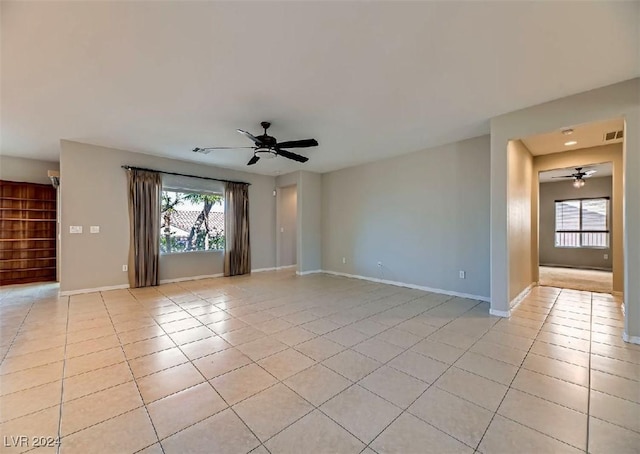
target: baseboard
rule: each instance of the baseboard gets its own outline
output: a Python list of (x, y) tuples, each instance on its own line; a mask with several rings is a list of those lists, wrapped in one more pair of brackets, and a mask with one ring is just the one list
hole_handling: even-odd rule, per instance
[(210, 278), (217, 278), (222, 277), (225, 275), (222, 273), (216, 273), (218, 274), (206, 275), (202, 275), (187, 277), (178, 278), (170, 279), (166, 279), (160, 280), (159, 284), (164, 284), (182, 282), (194, 280), (198, 280)]
[(294, 265), (282, 266), (276, 267), (276, 270), (281, 270), (292, 269), (297, 267), (297, 264), (292, 264)]
[(266, 268), (253, 269), (252, 268), (251, 273), (258, 273), (262, 272), (273, 271), (277, 270), (277, 267), (268, 267)]
[(637, 344), (639, 344), (640, 346), (640, 336), (630, 336), (625, 332), (623, 332), (623, 340), (628, 343)]
[(593, 270), (596, 271), (601, 271), (612, 272), (612, 268), (599, 267), (595, 266), (577, 266), (558, 264), (544, 264), (540, 263), (539, 266), (542, 267), (563, 268), (568, 269)]
[(305, 271), (299, 272), (301, 271), (296, 271), (296, 275), (301, 276), (303, 276), (311, 274), (323, 273), (325, 271), (321, 270), (308, 270), (310, 271)]
[(434, 288), (413, 284), (370, 277), (326, 270), (316, 271), (332, 275), (358, 279), (379, 283), (414, 289), (435, 293), (464, 298), (482, 301), (486, 302), (490, 302), (490, 298), (482, 296), (458, 292)]
[(490, 309), (489, 311), (490, 315), (492, 315), (506, 318), (510, 317), (511, 313), (509, 309), (509, 311), (502, 311), (494, 309)]
[(509, 307), (510, 307), (509, 312), (510, 312), (517, 308), (518, 305), (522, 302), (535, 286), (539, 285), (538, 284), (537, 282), (532, 282), (510, 302)]
[(59, 291), (59, 296), (70, 296), (79, 294), (94, 293), (98, 292), (130, 288), (130, 284), (120, 284), (122, 285), (106, 286), (102, 287), (81, 289), (75, 290), (63, 291)]

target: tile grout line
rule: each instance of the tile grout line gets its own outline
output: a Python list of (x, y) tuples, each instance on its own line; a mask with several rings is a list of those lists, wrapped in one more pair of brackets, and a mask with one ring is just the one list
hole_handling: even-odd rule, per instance
[[(154, 423), (144, 402), (141, 392), (130, 365), (129, 360), (126, 355), (122, 344), (120, 344), (121, 350), (125, 358), (125, 361), (130, 372), (137, 390), (144, 409), (156, 437), (156, 440), (157, 441), (148, 446), (153, 446), (157, 442), (160, 446), (161, 450), (164, 454), (164, 449), (160, 443), (157, 431)], [(116, 330), (111, 313), (108, 306), (105, 302), (103, 292), (99, 292), (100, 298), (110, 320), (114, 331), (117, 338), (119, 343), (120, 341), (119, 333)], [(137, 407), (127, 412), (120, 414), (106, 420), (108, 420), (136, 410), (142, 407)], [(100, 421), (102, 422), (96, 424), (96, 425), (101, 423), (105, 421)], [(143, 449), (147, 449), (144, 446)]]
[[(352, 322), (345, 325), (342, 325), (339, 327), (326, 333), (322, 334), (312, 333), (317, 335), (314, 337), (314, 339), (320, 337), (322, 337), (329, 333), (351, 325), (360, 321), (366, 320), (368, 318), (374, 317), (374, 316), (385, 312), (394, 308), (400, 307), (403, 305), (415, 300), (416, 298), (412, 299), (414, 300), (409, 300), (403, 303), (398, 304), (395, 306), (390, 307), (382, 311), (364, 318), (365, 319), (360, 319)], [(384, 297), (379, 298), (376, 300), (364, 302), (358, 305), (350, 307), (349, 309), (351, 309), (353, 307), (357, 307), (362, 305), (366, 305), (376, 301), (384, 299), (386, 297), (382, 296)], [(186, 309), (181, 306), (180, 303), (172, 302), (182, 309), (183, 310), (185, 310), (188, 314), (189, 312), (189, 316), (195, 319), (197, 319), (197, 317), (192, 314)], [(351, 349), (354, 345), (358, 345), (356, 344), (353, 345), (349, 347), (342, 345), (340, 346), (344, 347), (344, 350), (341, 350), (341, 352), (336, 353), (336, 355), (345, 351), (347, 351)], [(318, 317), (317, 320), (328, 319), (332, 314), (327, 314), (322, 317)], [(366, 341), (376, 337), (376, 336), (380, 334), (381, 333), (378, 333), (374, 335), (366, 338), (365, 340), (361, 341), (362, 342), (366, 342)], [(383, 332), (393, 328), (397, 327), (398, 324), (394, 325), (390, 325), (392, 326), (384, 325), (382, 325), (388, 327)], [(398, 356), (405, 352), (410, 351), (411, 347), (407, 347), (409, 348), (405, 348), (403, 352), (402, 352), (395, 356)], [(392, 357), (387, 363), (382, 363), (382, 365), (374, 370), (372, 373), (379, 369), (379, 368), (383, 366), (393, 359)], [(286, 346), (285, 350), (289, 348), (293, 349), (295, 350), (294, 346), (293, 346), (286, 344)], [(268, 334), (270, 333), (265, 333), (266, 335), (266, 337), (271, 337), (275, 334), (277, 334), (278, 333), (274, 333)], [(273, 318), (274, 320), (278, 319), (282, 319), (283, 316), (276, 316)], [(211, 331), (211, 329), (206, 325), (203, 324), (205, 323), (199, 320), (198, 321)], [(259, 366), (261, 365), (256, 362), (259, 360), (253, 360), (250, 358), (252, 363), (253, 362)], [(412, 317), (408, 319), (403, 320), (406, 321), (416, 317), (421, 314), (417, 314)], [(446, 325), (441, 326), (443, 327), (437, 328), (439, 329), (433, 332), (428, 335), (430, 336)], [(422, 314), (423, 314), (436, 307), (438, 306), (435, 306), (426, 311), (423, 311)], [(474, 346), (472, 345), (465, 351), (468, 352)], [(240, 319), (239, 317), (231, 315), (233, 316), (230, 316), (234, 319)], [(450, 324), (451, 322), (452, 321), (457, 319), (461, 316), (459, 315), (454, 319), (449, 322)], [(179, 332), (184, 331), (192, 328), (185, 328), (187, 329), (176, 331)], [(187, 357), (188, 361), (192, 363), (194, 361)], [(414, 352), (423, 356), (429, 356), (427, 355), (423, 355), (419, 352)], [(420, 340), (418, 343), (422, 341), (423, 340), (428, 338), (428, 336)], [(253, 326), (255, 329), (255, 325), (248, 323), (248, 325)], [(310, 309), (302, 309), (301, 311), (297, 311), (300, 312)], [(270, 301), (268, 299), (267, 300), (261, 301), (262, 302)], [(370, 335), (367, 333), (363, 333), (361, 334), (365, 334), (368, 336)], [(232, 347), (236, 348), (237, 347), (231, 344)], [(317, 362), (317, 364), (322, 364), (322, 362)], [(353, 384), (357, 384), (357, 382), (356, 382), (349, 386), (353, 386)], [(260, 304), (260, 302), (258, 302), (254, 303), (256, 304)], [(272, 308), (266, 308), (268, 309), (264, 309), (264, 310), (268, 310)], [(547, 314), (547, 318), (549, 316), (550, 312)], [(297, 325), (293, 324), (293, 326), (299, 326), (301, 325)], [(69, 318), (69, 314), (67, 314), (67, 318)], [(281, 383), (283, 381), (278, 381), (278, 383)], [(216, 335), (218, 334), (214, 332), (213, 334)], [(274, 355), (280, 352), (277, 352), (273, 354)], [(242, 307), (242, 305), (238, 306), (236, 307)], [(268, 355), (267, 357), (272, 356), (273, 355)], [(168, 336), (173, 340), (171, 337), (171, 335)], [(487, 331), (487, 332), (491, 330), (491, 328)], [(478, 353), (483, 356), (482, 353)], [(263, 358), (258, 359), (261, 360), (265, 358)], [(164, 370), (169, 369), (167, 368), (165, 369), (161, 369)], [(337, 373), (340, 375), (341, 375), (338, 371)], [(160, 372), (158, 371), (157, 371), (153, 373)], [(208, 382), (209, 380), (204, 379)], [(349, 299), (347, 298), (349, 297), (345, 298), (343, 299)], [(323, 361), (327, 359), (326, 357)], [(543, 326), (544, 326), (544, 324), (540, 325)], [(281, 306), (277, 306), (275, 307), (279, 307)], [(113, 323), (112, 321), (112, 324), (114, 327)], [(167, 332), (163, 330), (165, 333)], [(142, 356), (146, 356), (148, 355), (144, 355)], [(264, 446), (262, 443), (260, 444)], [(192, 341), (194, 342), (198, 341), (196, 340), (197, 341)], [(404, 412), (405, 410), (401, 411)], [(285, 427), (286, 428), (282, 430), (284, 430), (287, 428)], [(287, 314), (283, 315), (286, 316), (286, 315)], [(178, 347), (180, 347), (179, 344)], [(348, 380), (351, 381), (351, 379)], [(445, 302), (441, 303), (442, 304)], [(220, 352), (215, 352), (218, 353)], [(209, 355), (204, 355), (207, 356)], [(368, 355), (363, 355), (366, 356)], [(472, 373), (474, 372), (469, 372)], [(135, 381), (135, 376), (134, 379)], [(189, 291), (188, 289), (187, 291)], [(203, 299), (202, 301), (204, 301)], [(193, 302), (192, 300), (191, 302)], [(202, 307), (204, 307), (203, 305)], [(470, 308), (469, 310), (471, 310)], [(402, 323), (401, 321), (400, 323)], [(172, 334), (174, 334), (173, 332)], [(411, 334), (410, 332), (409, 334)], [(507, 334), (509, 334), (508, 332)], [(479, 338), (478, 340), (480, 340)], [(173, 348), (172, 346), (171, 348)], [(153, 354), (152, 352), (151, 354)], [(335, 356), (334, 354), (333, 356)], [(373, 359), (375, 359), (374, 357)], [(374, 392), (373, 394), (375, 394)], [(251, 397), (250, 395), (249, 397)], [(520, 424), (519, 422), (518, 424)], [(287, 427), (289, 427), (288, 425)], [(341, 425), (340, 427), (342, 427)], [(334, 313), (335, 315), (335, 312)], [(495, 324), (494, 325), (495, 327)], [(161, 328), (162, 330), (162, 327)], [(486, 332), (485, 333), (486, 335)], [(117, 333), (116, 334), (117, 336)], [(175, 341), (174, 342), (175, 344)], [(314, 361), (315, 363), (315, 360)], [(195, 368), (195, 365), (194, 366)], [(435, 381), (434, 382), (435, 384)], [(265, 448), (266, 450), (266, 447)]]
[(589, 332), (588, 373), (588, 381), (587, 404), (587, 413), (586, 436), (586, 446), (585, 451), (589, 452), (590, 441), (591, 401), (591, 388), (592, 366), (592, 346), (593, 320), (593, 293), (591, 293), (590, 304), (590, 328)]
[(70, 309), (71, 311), (71, 298), (66, 296), (67, 302), (67, 315), (66, 320), (65, 341), (61, 382), (60, 400), (58, 422), (56, 446), (56, 454), (60, 454), (61, 447), (62, 433), (62, 419), (64, 396), (64, 387), (66, 367), (66, 349), (67, 347), (66, 336), (68, 332)]
[[(437, 381), (441, 377), (449, 370), (452, 368), (457, 360), (451, 364), (431, 383), (427, 383), (428, 385), (426, 389), (420, 393), (420, 395), (415, 398), (405, 409), (401, 409), (402, 411), (385, 426), (370, 442), (365, 444), (365, 448), (364, 449), (368, 448), (373, 450), (370, 445), (389, 427), (398, 419), (405, 413), (408, 413), (413, 416), (420, 420), (442, 433), (456, 440), (466, 446), (472, 448), (471, 446), (459, 439), (439, 428), (427, 421), (425, 421), (407, 410), (425, 393), (434, 386)], [(411, 348), (424, 340), (427, 340), (430, 336), (434, 334), (441, 329), (458, 319), (463, 315), (468, 312), (469, 312), (482, 303), (483, 302), (478, 302), (478, 303), (453, 319), (440, 327), (435, 331), (415, 344), (405, 350), (405, 352), (410, 350)], [(485, 334), (491, 330), (490, 327), (486, 332), (465, 350), (465, 352), (459, 357), (461, 357), (471, 349), (476, 343), (480, 341)], [(377, 396), (383, 399), (388, 402), (388, 401), (381, 396)], [(453, 297), (444, 302), (446, 302), (456, 297)], [(392, 367), (394, 366), (388, 366), (393, 368), (395, 370), (399, 370)], [(388, 362), (392, 361), (395, 357), (388, 361)], [(416, 317), (422, 314), (419, 314), (414, 317)], [(396, 357), (401, 355), (401, 354), (397, 355)], [(475, 402), (474, 405), (478, 405)], [(376, 395), (378, 394), (371, 392)], [(429, 311), (424, 311), (427, 312)], [(447, 345), (449, 344), (444, 344)], [(420, 352), (415, 352), (418, 353)], [(416, 378), (418, 377), (413, 377)], [(460, 396), (455, 396), (458, 397)]]
[[(277, 385), (277, 384), (281, 384), (283, 385), (293, 392), (299, 397), (310, 404), (313, 408), (314, 409), (306, 413), (299, 418), (294, 421), (290, 424), (286, 426), (275, 434), (270, 437), (266, 440), (264, 441), (266, 442), (277, 435), (279, 433), (283, 431), (302, 418), (315, 410), (317, 410), (324, 414), (319, 408), (319, 406), (315, 406), (314, 404), (310, 402), (302, 396), (299, 395), (296, 391), (292, 389), (285, 383), (274, 376), (269, 372), (260, 366), (256, 361), (249, 357), (252, 363), (253, 363), (259, 367), (270, 375), (274, 377), (277, 381), (273, 384), (262, 390), (245, 398), (238, 402), (232, 405), (236, 405), (260, 393)], [(420, 296), (417, 296), (417, 297), (398, 304), (394, 306), (379, 312), (363, 319), (357, 320), (346, 325), (341, 326), (330, 331), (326, 333), (322, 334), (312, 333), (317, 335), (313, 338), (309, 340), (312, 340), (321, 337), (328, 333), (345, 327), (356, 323), (359, 321), (361, 321), (383, 312), (385, 312), (394, 308), (399, 307), (405, 304), (407, 304), (420, 298)], [(318, 364), (322, 365), (321, 364), (321, 362), (326, 360), (343, 352), (344, 351), (349, 349), (349, 347), (345, 347), (345, 349), (330, 356), (326, 358), (321, 361), (316, 361), (312, 358), (311, 358), (315, 363), (314, 365), (310, 366), (309, 367), (298, 372), (299, 373), (312, 367)], [(450, 297), (436, 305), (426, 311), (423, 311), (413, 316), (406, 320), (416, 317), (421, 314), (444, 304), (454, 298), (455, 297)], [(356, 307), (364, 305), (380, 300), (384, 298), (384, 295), (383, 297), (377, 298), (370, 301), (363, 302), (353, 307)], [(243, 423), (246, 427), (246, 424), (242, 418), (238, 415), (232, 407), (230, 404), (229, 407)], [(351, 385), (346, 388), (345, 389), (345, 390), (354, 385), (356, 384), (356, 382), (352, 382), (352, 380), (346, 377), (345, 377), (350, 383), (351, 381)], [(340, 424), (329, 417), (332, 421), (345, 430), (350, 433), (349, 431)], [(180, 430), (181, 431), (175, 432), (177, 433), (181, 432), (198, 423), (199, 422), (197, 422), (193, 424)], [(253, 432), (249, 427), (249, 429), (256, 437), (264, 447), (264, 444)], [(318, 320), (327, 318), (328, 317), (333, 314), (329, 314), (324, 317), (322, 317), (318, 318)], [(383, 332), (393, 328), (398, 325), (394, 325), (389, 327), (385, 330)], [(375, 335), (360, 342), (364, 342), (367, 340), (376, 336), (381, 333), (379, 333)], [(398, 356), (408, 350), (409, 350), (410, 346), (402, 352), (395, 356)], [(469, 310), (465, 311), (465, 313), (477, 306), (479, 303), (470, 308)], [(268, 355), (268, 356), (264, 358), (260, 358), (260, 361), (261, 360), (278, 353), (280, 352), (277, 352), (272, 355)], [(209, 380), (207, 380), (213, 389), (217, 392)], [(197, 367), (193, 364), (192, 365), (202, 374)], [(245, 366), (240, 366), (239, 368), (233, 369), (236, 370)], [(191, 359), (187, 357), (191, 363), (193, 363)], [(230, 344), (233, 348), (237, 348), (237, 347)], [(329, 400), (336, 396), (333, 396), (329, 399), (327, 399), (327, 401)], [(452, 322), (454, 319), (447, 323), (447, 324)], [(319, 405), (322, 405), (326, 402), (323, 402)], [(422, 338), (421, 340), (416, 343), (422, 342)], [(338, 371), (337, 374), (342, 376)], [(224, 398), (222, 399), (228, 404)], [(328, 369), (334, 372), (336, 372), (331, 369)], [(289, 346), (288, 346), (288, 348), (294, 348)], [(175, 434), (175, 433), (171, 435), (170, 436), (176, 435)], [(267, 335), (266, 337), (267, 337), (271, 335)], [(305, 353), (299, 352), (300, 353), (304, 354)], [(206, 379), (207, 378), (203, 376), (203, 378), (205, 378)], [(327, 416), (328, 417), (329, 416), (325, 414), (325, 416)], [(381, 325), (384, 326), (388, 326), (386, 325)], [(343, 345), (340, 346), (344, 347)], [(269, 300), (264, 300), (267, 301)], [(456, 317), (457, 318), (460, 316)], [(275, 317), (278, 318), (280, 317)], [(251, 342), (253, 341), (248, 341)], [(225, 374), (220, 374), (223, 375)], [(289, 378), (288, 376), (287, 379)], [(266, 450), (266, 445), (265, 448)]]
[[(236, 412), (223, 396), (221, 395), (204, 375), (195, 365), (190, 357), (185, 354), (180, 345), (177, 344), (160, 324), (157, 325), (160, 327), (176, 346), (181, 353), (188, 359), (187, 363), (182, 363), (185, 364), (189, 363), (200, 375), (204, 380), (204, 382), (202, 382), (185, 389), (188, 389), (197, 385), (207, 383), (212, 390), (218, 395), (227, 406), (227, 408), (223, 409), (196, 422), (178, 431), (163, 438), (164, 440), (177, 434), (203, 421), (228, 409), (232, 411), (235, 415), (244, 425), (247, 428), (260, 444), (262, 444), (260, 439), (254, 432), (246, 423)], [(153, 426), (155, 432), (155, 426), (151, 417), (148, 410), (147, 404), (144, 400), (141, 394), (141, 399), (151, 422)], [(161, 448), (164, 454), (164, 448), (158, 435), (156, 430), (156, 437)], [(139, 305), (140, 304), (138, 298), (131, 292), (129, 292)], [(169, 395), (177, 394), (179, 392), (184, 391), (184, 389), (175, 393)], [(136, 380), (134, 375), (134, 381), (136, 381), (136, 386), (138, 386)], [(155, 400), (154, 402), (161, 400), (162, 398)], [(200, 320), (197, 321), (202, 324)], [(132, 373), (133, 376), (133, 370)]]
[[(474, 452), (479, 452), (479, 448), (490, 427), (507, 395), (512, 388), (512, 385), (521, 369), (533, 346), (535, 338), (526, 354), (523, 358), (519, 367), (516, 373), (508, 386), (507, 390), (502, 398), (495, 411), (489, 423), (484, 431), (482, 436), (474, 449)], [(562, 292), (561, 290), (555, 297), (552, 305), (550, 306), (549, 311), (545, 317), (542, 324), (538, 330), (538, 335), (542, 331), (542, 327), (551, 312), (552, 312)], [(529, 427), (522, 424), (525, 427)]]

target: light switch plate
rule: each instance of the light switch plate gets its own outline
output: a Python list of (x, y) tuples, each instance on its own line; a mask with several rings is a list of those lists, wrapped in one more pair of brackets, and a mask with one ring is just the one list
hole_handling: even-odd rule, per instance
[(100, 233), (100, 227), (98, 226), (90, 226), (90, 233), (94, 234), (99, 233)]
[(83, 227), (81, 226), (70, 226), (69, 231), (72, 234), (81, 234), (83, 231)]

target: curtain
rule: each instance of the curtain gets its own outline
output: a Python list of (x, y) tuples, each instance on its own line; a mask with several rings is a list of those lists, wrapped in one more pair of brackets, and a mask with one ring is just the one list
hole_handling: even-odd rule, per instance
[(128, 173), (129, 193), (130, 240), (129, 263), (129, 278), (130, 286), (134, 288), (158, 285), (159, 281), (158, 265), (159, 257), (160, 214), (160, 199), (162, 188), (161, 175), (156, 172), (129, 169)]
[(243, 183), (234, 183), (228, 182), (225, 188), (225, 239), (224, 276), (231, 276), (250, 273), (251, 268), (250, 257), (249, 216), (249, 208), (248, 185)]

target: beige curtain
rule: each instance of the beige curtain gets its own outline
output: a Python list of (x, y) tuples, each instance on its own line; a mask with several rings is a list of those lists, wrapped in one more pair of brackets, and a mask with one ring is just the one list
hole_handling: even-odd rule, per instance
[(240, 183), (230, 183), (226, 183), (225, 194), (225, 241), (224, 276), (231, 276), (250, 273), (251, 269), (250, 258), (249, 211), (248, 184)]
[(130, 286), (134, 288), (159, 285), (158, 271), (160, 222), (160, 199), (162, 188), (160, 173), (131, 169), (128, 172), (129, 195), (130, 241), (129, 264), (129, 278)]

